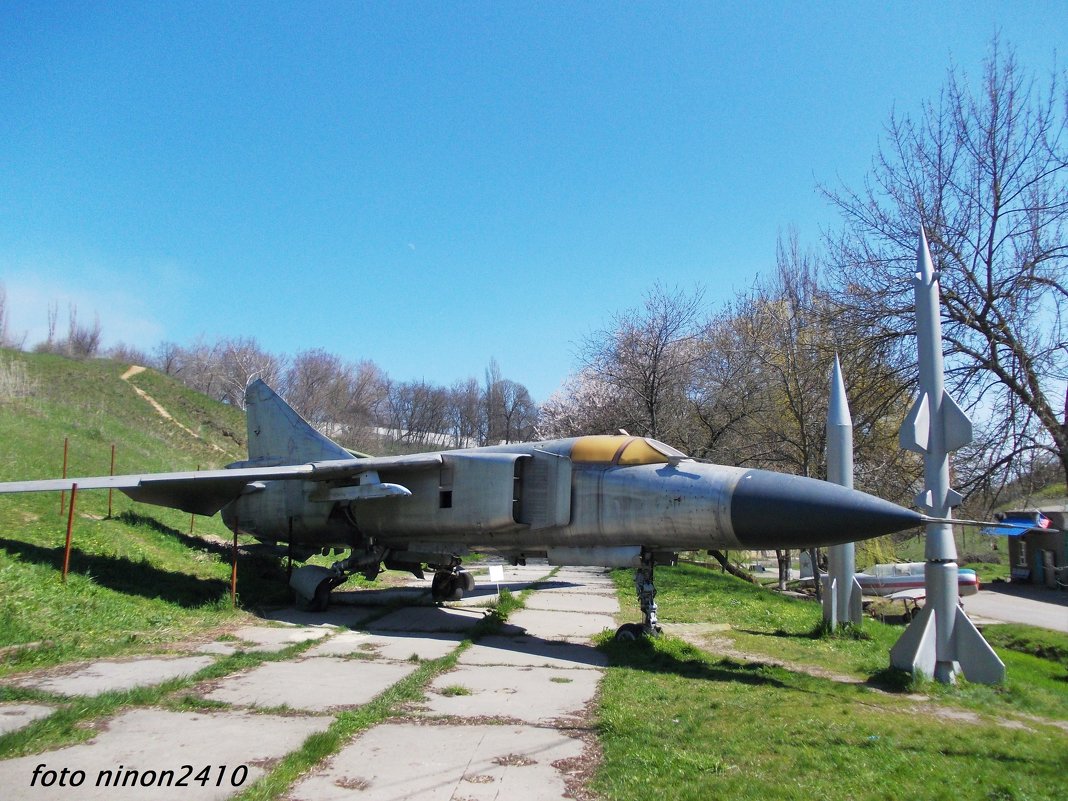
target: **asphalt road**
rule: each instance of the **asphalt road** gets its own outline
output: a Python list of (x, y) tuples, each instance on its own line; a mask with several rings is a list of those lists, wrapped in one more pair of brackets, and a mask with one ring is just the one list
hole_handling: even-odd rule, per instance
[(1029, 624), (1068, 633), (1068, 592), (1054, 590), (1026, 585), (999, 582), (985, 585), (978, 594), (963, 599), (964, 607), (969, 616), (976, 622), (996, 622)]

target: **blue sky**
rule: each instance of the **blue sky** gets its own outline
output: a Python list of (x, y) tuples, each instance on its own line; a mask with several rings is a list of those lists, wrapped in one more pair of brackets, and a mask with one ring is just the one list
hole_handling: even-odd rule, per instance
[(575, 369), (577, 344), (654, 285), (703, 286), (713, 306), (772, 266), (777, 235), (796, 227), (803, 245), (817, 246), (821, 232), (839, 224), (816, 185), (860, 185), (892, 108), (911, 113), (941, 88), (951, 62), (977, 77), (995, 31), (1040, 76), (1065, 67), (1055, 52), (1068, 30), (1068, 3), (536, 3), (491, 2), (269, 3), (25, 3), (0, 0), (0, 280), (6, 288), (12, 333), (43, 340), (49, 302), (59, 303), (62, 330), (69, 303), (86, 322), (98, 314), (107, 344), (122, 340), (149, 351), (161, 342), (250, 335), (278, 354), (321, 347), (350, 359), (373, 359), (396, 380), (424, 379), (442, 385), (482, 373), (491, 358), (542, 401)]

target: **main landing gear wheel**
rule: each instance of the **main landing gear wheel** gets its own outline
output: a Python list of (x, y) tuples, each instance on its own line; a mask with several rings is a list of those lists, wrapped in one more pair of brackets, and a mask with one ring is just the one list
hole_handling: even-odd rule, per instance
[(459, 570), (455, 572), (447, 571), (440, 571), (436, 572), (432, 581), (432, 599), (440, 602), (451, 601), (458, 601), (462, 598), (464, 593), (472, 591), (475, 586), (474, 575), (467, 571)]
[(295, 604), (300, 611), (317, 612), (324, 612), (329, 605), (330, 595), (333, 589), (346, 581), (345, 574), (323, 567), (314, 565), (308, 565), (294, 571), (290, 584), (295, 593)]

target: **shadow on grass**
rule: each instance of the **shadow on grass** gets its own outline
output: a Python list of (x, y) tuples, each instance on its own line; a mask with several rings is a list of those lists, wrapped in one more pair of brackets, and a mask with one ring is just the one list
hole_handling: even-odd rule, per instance
[(784, 688), (789, 686), (767, 673), (766, 665), (758, 662), (742, 663), (727, 659), (709, 662), (698, 649), (686, 643), (671, 639), (655, 641), (643, 638), (627, 642), (619, 642), (612, 640), (600, 644), (600, 649), (607, 654), (611, 666), (627, 668), (649, 672), (671, 674), (690, 679)]
[(188, 534), (169, 526), (150, 516), (127, 510), (115, 516), (115, 520), (132, 527), (144, 527), (173, 538), (187, 548), (210, 552), (229, 561), (231, 552), (231, 545), (225, 543)]
[[(287, 603), (291, 600), (285, 563), (285, 548), (256, 544), (243, 544), (239, 546), (238, 591), (245, 596), (245, 600), (258, 605), (266, 604)], [(153, 517), (130, 511), (124, 511), (115, 517), (116, 520), (134, 528), (147, 528), (171, 538), (192, 552), (212, 554), (222, 563), (229, 563), (232, 558), (232, 545), (228, 542), (192, 535), (166, 525)], [(227, 595), (229, 591), (229, 584), (225, 583)]]
[[(162, 570), (145, 561), (138, 562), (122, 557), (102, 556), (71, 548), (70, 572), (87, 576), (96, 584), (121, 593), (153, 599), (157, 598), (179, 606), (190, 608), (219, 601), (229, 594), (229, 582), (217, 579), (203, 579), (183, 573)], [(62, 565), (64, 548), (46, 548), (15, 540), (0, 538), (0, 547), (20, 560), (59, 569)]]
[(867, 641), (873, 638), (859, 626), (847, 625), (840, 626), (837, 630), (831, 630), (825, 621), (820, 621), (812, 629), (801, 631), (787, 631), (783, 629), (772, 631), (740, 628), (734, 629), (738, 632), (754, 636), (802, 640), (818, 640), (822, 639)]

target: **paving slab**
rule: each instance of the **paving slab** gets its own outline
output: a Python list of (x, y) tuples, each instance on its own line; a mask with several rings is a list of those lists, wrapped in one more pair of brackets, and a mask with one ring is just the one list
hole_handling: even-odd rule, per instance
[(377, 607), (401, 605), (407, 606), (434, 605), (430, 590), (431, 586), (428, 580), (424, 586), (419, 585), (392, 587), (387, 587), (372, 589), (336, 590), (331, 593), (331, 606)]
[(465, 592), (461, 600), (448, 602), (453, 606), (470, 607), (487, 607), (496, 604), (501, 591), (508, 591), (515, 596), (533, 586), (535, 582), (525, 581), (506, 581), (499, 583), (489, 583), (487, 579), (483, 578), (476, 582), (476, 586), (473, 590)]
[(20, 686), (63, 695), (84, 695), (93, 696), (110, 691), (123, 690), (159, 684), (174, 678), (191, 675), (213, 663), (212, 656), (203, 655), (172, 658), (156, 657), (140, 658), (121, 661), (103, 661), (77, 667), (73, 669), (65, 668), (51, 670), (44, 674), (29, 677), (16, 682)]
[(54, 711), (55, 707), (37, 704), (0, 704), (0, 736), (24, 727), (35, 720), (48, 716)]
[(606, 655), (587, 643), (547, 641), (532, 637), (484, 637), (464, 651), (459, 658), (459, 664), (546, 667), (566, 669), (585, 669), (606, 667), (608, 662)]
[[(585, 670), (531, 667), (503, 669), (499, 666), (463, 665), (440, 676), (432, 682), (423, 711), (430, 714), (470, 718), (475, 717), (502, 718), (545, 724), (560, 718), (581, 714), (586, 704), (594, 697), (601, 674), (599, 670)], [(463, 688), (466, 694), (442, 693), (451, 688)]]
[(237, 640), (223, 640), (204, 644), (196, 649), (202, 653), (230, 655), (238, 651), (251, 652), (276, 652), (295, 644), (326, 637), (333, 633), (334, 629), (321, 626), (250, 626), (235, 630), (232, 634)]
[(249, 671), (210, 682), (200, 692), (206, 699), (238, 705), (268, 708), (283, 706), (298, 710), (325, 711), (365, 704), (391, 685), (403, 679), (417, 668), (418, 664), (408, 663), (319, 657), (279, 662), (267, 662)]
[(539, 585), (539, 591), (571, 593), (590, 593), (600, 595), (611, 595), (615, 597), (617, 589), (614, 581), (607, 573), (590, 572), (586, 573), (567, 568), (563, 568), (546, 581)]
[(618, 595), (614, 587), (587, 586), (579, 583), (565, 582), (555, 584), (551, 583), (539, 585), (538, 594), (579, 594), (616, 599)]
[(288, 793), (290, 801), (397, 801), (404, 799), (434, 801), (507, 799), (511, 801), (557, 801), (566, 795), (564, 760), (575, 760), (583, 754), (583, 743), (556, 730), (526, 726), (464, 726), (460, 732), (455, 727), (429, 726), (408, 723), (378, 725), (345, 747), (322, 768), (301, 781)]
[(462, 634), (454, 633), (382, 632), (372, 633), (352, 631), (345, 631), (306, 651), (304, 655), (308, 657), (339, 656), (351, 656), (398, 661), (427, 661), (443, 657), (455, 649), (464, 638)]
[(535, 592), (526, 598), (525, 608), (530, 609), (592, 613), (598, 613), (611, 615), (619, 611), (619, 604), (615, 595), (569, 592), (553, 592), (549, 593)]
[(367, 630), (374, 632), (459, 632), (467, 631), (485, 617), (485, 612), (478, 610), (472, 610), (447, 607), (418, 607), (398, 610), (374, 622)]
[(333, 604), (324, 612), (310, 612), (298, 610), (294, 607), (287, 607), (271, 611), (265, 615), (265, 619), (305, 626), (314, 626), (330, 628), (355, 628), (369, 618), (378, 613), (376, 609)]
[[(271, 762), (298, 748), (309, 735), (325, 730), (333, 720), (330, 716), (280, 716), (234, 712), (184, 713), (152, 709), (136, 709), (111, 719), (99, 734), (87, 743), (0, 762), (0, 786), (5, 801), (46, 801), (53, 799), (88, 801), (140, 801), (149, 797), (163, 801), (211, 801), (236, 795), (261, 777)], [(36, 786), (31, 786), (34, 769), (41, 764), (54, 771), (84, 771), (84, 781), (78, 787), (42, 786), (40, 774)], [(195, 782), (194, 777), (203, 767), (211, 768), (211, 778), (206, 782)], [(126, 788), (114, 775), (121, 768), (125, 779), (127, 770), (138, 770), (138, 775), (127, 778)], [(183, 786), (175, 786), (185, 772), (185, 764), (193, 769)], [(222, 786), (216, 787), (220, 766), (224, 766)]]
[(588, 585), (601, 584), (607, 586), (614, 586), (614, 581), (608, 569), (600, 567), (565, 567), (560, 568), (554, 575), (555, 580), (568, 581)]
[(586, 640), (606, 629), (615, 629), (616, 625), (612, 616), (605, 614), (557, 611), (524, 608), (509, 616), (509, 623), (531, 635), (546, 640)]

